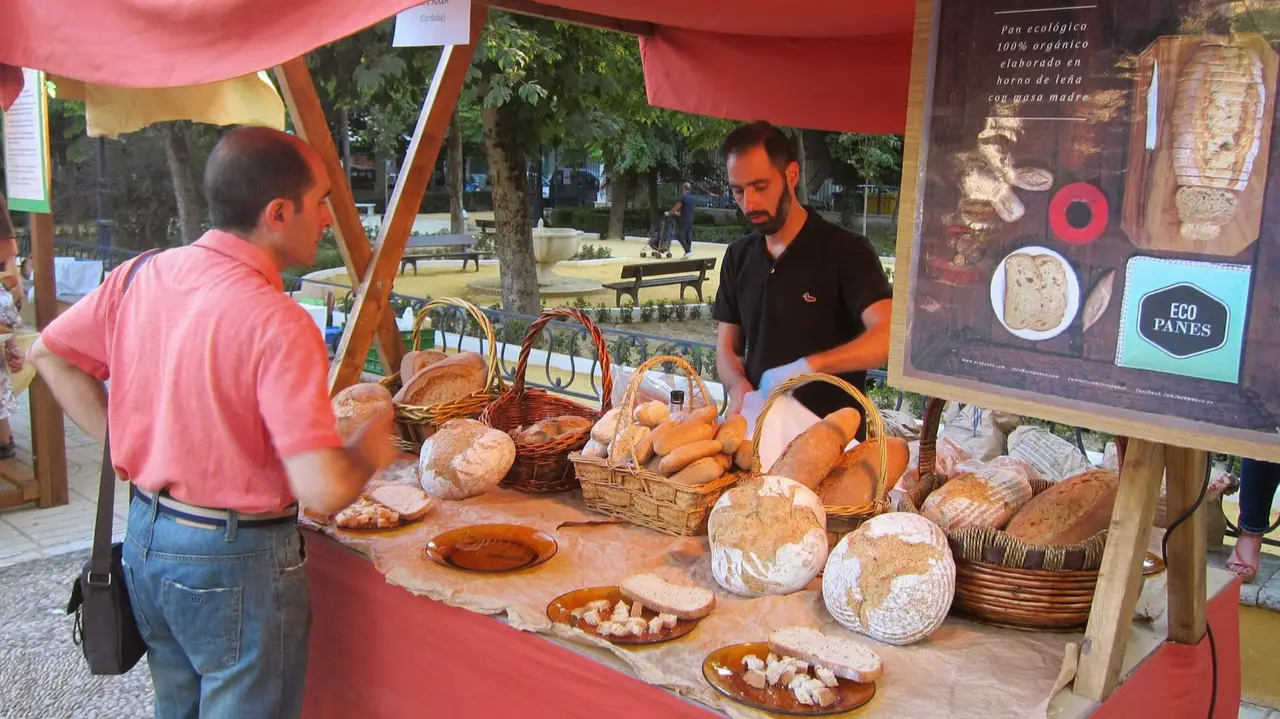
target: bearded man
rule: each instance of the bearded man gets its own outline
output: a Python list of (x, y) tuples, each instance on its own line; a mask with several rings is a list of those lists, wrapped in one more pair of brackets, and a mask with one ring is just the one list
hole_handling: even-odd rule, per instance
[[(717, 369), (728, 392), (730, 414), (741, 412), (744, 395), (756, 389), (766, 395), (786, 380), (806, 372), (837, 375), (859, 389), (865, 389), (866, 370), (883, 366), (888, 358), (892, 290), (877, 254), (868, 238), (832, 224), (796, 201), (795, 188), (801, 173), (792, 141), (777, 128), (763, 121), (739, 126), (720, 145), (734, 199), (754, 230), (730, 246), (724, 257), (713, 314), (718, 323)], [(811, 383), (798, 389), (793, 396), (820, 417), (844, 407), (857, 407), (856, 401), (838, 387), (825, 383)]]

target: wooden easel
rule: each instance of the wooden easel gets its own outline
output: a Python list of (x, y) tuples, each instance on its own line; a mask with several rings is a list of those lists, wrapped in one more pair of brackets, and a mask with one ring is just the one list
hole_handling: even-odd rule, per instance
[[(1209, 461), (1207, 452), (1179, 448), (1142, 440), (1129, 440), (1124, 452), (1120, 482), (1079, 663), (1073, 693), (1100, 703), (1110, 696), (1119, 683), (1135, 605), (1138, 598), (1143, 564), (1155, 517), (1162, 476), (1166, 478), (1167, 516), (1176, 521), (1194, 504), (1203, 486)], [(1168, 537), (1167, 582), (1169, 640), (1183, 644), (1198, 645), (1206, 635), (1206, 563), (1207, 539), (1204, 503), (1184, 522)]]

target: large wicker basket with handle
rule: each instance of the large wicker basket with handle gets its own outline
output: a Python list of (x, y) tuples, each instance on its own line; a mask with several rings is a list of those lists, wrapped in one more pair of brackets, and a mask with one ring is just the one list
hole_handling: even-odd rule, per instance
[[(415, 318), (411, 343), (413, 351), (419, 348), (422, 331), (432, 309), (450, 307), (462, 310), (478, 323), (488, 345), (486, 381), (484, 388), (469, 395), (447, 403), (425, 406), (396, 403), (396, 421), (402, 448), (414, 452), (419, 451), (424, 440), (443, 424), (454, 419), (477, 419), (483, 411), (503, 390), (496, 339), (492, 325), (483, 311), (465, 300), (454, 298), (440, 298), (425, 305)], [(402, 383), (398, 370), (380, 382), (394, 395), (400, 390)]]
[[(511, 388), (488, 405), (480, 416), (480, 421), (489, 426), (509, 433), (547, 419), (568, 415), (589, 419), (593, 425), (611, 405), (612, 381), (607, 344), (597, 327), (586, 315), (575, 309), (562, 307), (545, 311), (531, 324), (523, 341)], [(543, 389), (526, 387), (526, 376), (530, 355), (537, 338), (548, 323), (557, 318), (571, 319), (583, 324), (596, 349), (598, 363), (601, 368), (601, 395), (604, 399), (601, 407), (596, 409), (553, 394)], [(547, 442), (535, 444), (516, 443), (516, 460), (503, 481), (503, 486), (531, 493), (555, 493), (579, 488), (579, 483), (569, 459), (569, 453), (581, 450), (590, 437), (591, 430), (589, 426), (581, 431), (563, 434)]]
[[(865, 394), (841, 378), (825, 374), (811, 373), (800, 375), (781, 384), (771, 392), (756, 422), (753, 438), (754, 446), (751, 464), (753, 477), (763, 474), (760, 459), (760, 439), (765, 419), (778, 399), (805, 384), (812, 382), (824, 382), (840, 388), (852, 397), (865, 412), (866, 441), (883, 440), (886, 436), (883, 421), (878, 410)], [(869, 503), (861, 506), (824, 506), (828, 522), (828, 531), (838, 537), (855, 529), (864, 521), (889, 510), (890, 505), (888, 494), (891, 488), (890, 482), (896, 482), (897, 477), (886, 477), (887, 453), (884, 441), (877, 441), (879, 469)]]
[[(987, 624), (1030, 631), (1075, 631), (1087, 624), (1106, 538), (1105, 530), (1078, 544), (1067, 546), (1035, 546), (1017, 539), (1002, 530), (988, 527), (964, 527), (947, 533), (957, 567), (956, 592), (952, 607), (956, 613)], [(931, 398), (926, 405), (919, 459), (919, 482), (908, 488), (899, 505), (901, 511), (918, 512), (928, 495), (946, 482), (947, 478), (937, 472), (935, 444), (945, 401)], [(1031, 479), (1033, 497), (1053, 486), (1050, 481)]]
[[(673, 536), (695, 536), (705, 533), (710, 510), (723, 492), (746, 474), (732, 470), (710, 483), (692, 487), (676, 483), (663, 476), (636, 465), (634, 459), (618, 463), (574, 453), (570, 455), (582, 487), (584, 502), (589, 510), (611, 516)], [(659, 364), (671, 362), (687, 374), (706, 404), (714, 406), (714, 401), (697, 372), (682, 358), (674, 356), (658, 356), (642, 364), (632, 375), (619, 408), (618, 435), (634, 423), (633, 416), (642, 380), (648, 371)], [(692, 389), (688, 399), (693, 404)]]

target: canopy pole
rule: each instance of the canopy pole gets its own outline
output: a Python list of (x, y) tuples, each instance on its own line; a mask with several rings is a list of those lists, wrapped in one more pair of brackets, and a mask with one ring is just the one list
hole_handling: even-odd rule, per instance
[(380, 318), (389, 317), (389, 298), (403, 253), (453, 116), (488, 10), (485, 5), (477, 3), (472, 6), (470, 44), (446, 46), (438, 64), (404, 162), (397, 177), (394, 190), (372, 251), (368, 272), (364, 273), (329, 376), (330, 392), (334, 394), (359, 381), (361, 371)]
[[(39, 491), (38, 506), (44, 508), (65, 505), (69, 502), (65, 431), (62, 410), (48, 385), (37, 372), (30, 387), (30, 407), (34, 470)], [(44, 213), (28, 213), (32, 260), (34, 264), (36, 329), (42, 331), (57, 317), (58, 307), (54, 261), (55, 239), (55, 227), (52, 215)]]
[[(315, 149), (322, 159), (331, 183), (331, 192), (328, 203), (335, 222), (334, 231), (338, 241), (338, 248), (354, 288), (364, 278), (372, 255), (369, 239), (356, 206), (346, 172), (340, 159), (310, 72), (304, 57), (298, 57), (277, 67), (274, 74), (298, 135)], [(395, 372), (406, 349), (393, 314), (385, 312), (377, 322), (377, 351), (385, 373)]]

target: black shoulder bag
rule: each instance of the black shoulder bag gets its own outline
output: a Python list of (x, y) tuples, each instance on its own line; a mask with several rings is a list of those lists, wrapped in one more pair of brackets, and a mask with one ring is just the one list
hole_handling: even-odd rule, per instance
[[(73, 639), (81, 648), (93, 675), (121, 675), (132, 669), (146, 652), (146, 645), (138, 629), (127, 590), (122, 565), (122, 543), (111, 543), (116, 476), (111, 459), (109, 433), (105, 439), (92, 556), (74, 582), (67, 612), (74, 615)], [(151, 251), (140, 256), (129, 268), (121, 292), (122, 299), (136, 273), (157, 251)]]

